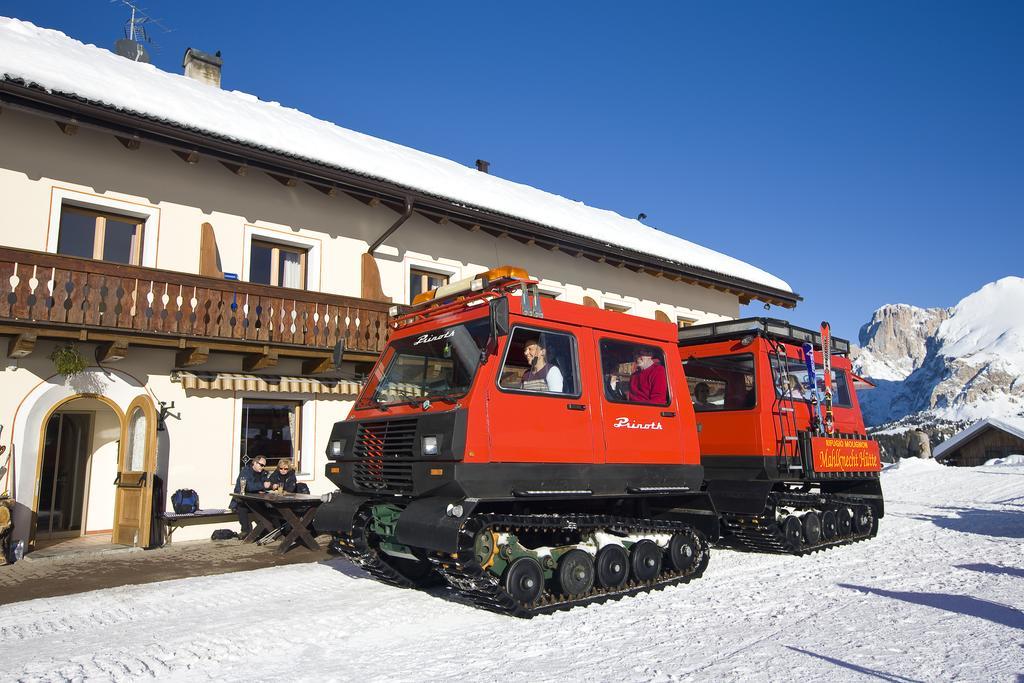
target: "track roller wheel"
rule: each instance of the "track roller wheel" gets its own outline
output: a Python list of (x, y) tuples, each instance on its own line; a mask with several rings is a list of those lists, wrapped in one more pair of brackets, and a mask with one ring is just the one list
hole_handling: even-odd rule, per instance
[(815, 545), (820, 542), (822, 535), (822, 529), (821, 518), (816, 511), (808, 511), (802, 515), (801, 519), (804, 537), (808, 545)]
[(595, 578), (595, 568), (593, 560), (587, 552), (579, 549), (575, 549), (568, 552), (560, 558), (556, 574), (557, 585), (563, 595), (568, 596), (582, 595), (588, 593), (593, 586)]
[(595, 574), (598, 585), (604, 588), (618, 588), (624, 585), (629, 575), (629, 557), (623, 546), (611, 544), (604, 547), (597, 553), (595, 561)]
[(658, 545), (650, 540), (644, 539), (634, 544), (631, 549), (630, 556), (630, 565), (634, 578), (640, 581), (648, 581), (657, 577), (661, 570), (662, 558), (662, 552)]
[(686, 571), (693, 565), (699, 553), (698, 540), (693, 534), (683, 533), (676, 533), (671, 538), (668, 545), (667, 554), (670, 566), (677, 571)]
[(837, 517), (835, 511), (831, 510), (825, 510), (821, 516), (821, 529), (822, 537), (826, 540), (832, 540), (838, 534), (837, 521)]
[(852, 524), (854, 531), (858, 534), (866, 533), (870, 530), (872, 522), (872, 516), (867, 506), (857, 506), (854, 510)]
[(794, 515), (788, 515), (782, 523), (782, 529), (786, 544), (790, 550), (799, 550), (803, 543), (803, 528), (800, 519)]
[(848, 507), (844, 507), (837, 510), (837, 525), (838, 531), (841, 536), (845, 536), (851, 533), (854, 515), (853, 510)]
[(505, 590), (516, 600), (524, 605), (529, 606), (534, 604), (543, 592), (544, 582), (543, 570), (539, 562), (531, 557), (519, 557), (506, 570), (504, 580)]

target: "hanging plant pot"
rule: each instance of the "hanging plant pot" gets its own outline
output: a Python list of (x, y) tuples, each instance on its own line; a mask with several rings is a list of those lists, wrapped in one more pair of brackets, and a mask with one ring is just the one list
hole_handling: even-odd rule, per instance
[(57, 347), (49, 356), (54, 365), (57, 372), (68, 377), (81, 373), (87, 366), (85, 358), (71, 345)]

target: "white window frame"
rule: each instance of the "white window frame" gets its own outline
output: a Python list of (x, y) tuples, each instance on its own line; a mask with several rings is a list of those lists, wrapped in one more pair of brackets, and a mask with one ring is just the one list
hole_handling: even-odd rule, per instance
[(548, 295), (557, 300), (566, 300), (567, 293), (565, 288), (563, 287), (547, 284), (542, 280), (538, 285), (538, 291), (543, 295)]
[(241, 428), (243, 413), (243, 404), (245, 399), (264, 402), (275, 401), (300, 403), (302, 414), (300, 430), (300, 449), (299, 462), (303, 471), (296, 470), (297, 481), (312, 482), (319, 467), (317, 455), (315, 426), (316, 418), (315, 411), (316, 399), (306, 399), (303, 395), (294, 393), (242, 392), (235, 392), (231, 466), (233, 470), (229, 475), (231, 482), (238, 476), (238, 467), (241, 444)]
[(412, 270), (420, 270), (447, 277), (449, 283), (462, 279), (460, 268), (449, 266), (426, 260), (406, 257), (403, 263), (403, 303), (411, 303), (411, 291), (410, 282)]
[[(615, 298), (606, 296), (602, 296), (601, 301), (601, 306), (603, 310), (612, 310), (625, 314), (634, 314), (637, 303), (629, 302), (623, 299)], [(608, 306), (614, 307), (613, 309), (609, 309)]]
[(243, 272), (240, 279), (250, 282), (250, 271), (252, 242), (255, 237), (260, 242), (268, 242), (295, 249), (300, 249), (306, 251), (306, 283), (305, 290), (310, 291), (321, 291), (320, 269), (322, 244), (321, 240), (282, 232), (275, 229), (246, 224), (243, 229)]
[(143, 239), (140, 266), (155, 268), (157, 264), (157, 252), (160, 216), (160, 211), (158, 207), (62, 188), (52, 188), (46, 251), (57, 254), (62, 210), (65, 205), (98, 212), (118, 214), (143, 220)]

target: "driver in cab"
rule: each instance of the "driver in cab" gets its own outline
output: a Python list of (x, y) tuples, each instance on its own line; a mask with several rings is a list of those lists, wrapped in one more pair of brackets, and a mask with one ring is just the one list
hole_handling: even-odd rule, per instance
[(523, 374), (521, 378), (521, 388), (527, 391), (550, 392), (559, 393), (563, 392), (563, 378), (559, 368), (547, 362), (547, 349), (544, 343), (539, 339), (529, 339), (524, 346), (524, 355), (529, 367)]

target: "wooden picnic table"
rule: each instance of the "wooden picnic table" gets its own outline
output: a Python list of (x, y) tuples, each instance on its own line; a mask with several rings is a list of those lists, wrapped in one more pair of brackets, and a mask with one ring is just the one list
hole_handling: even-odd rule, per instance
[(267, 492), (251, 494), (232, 493), (231, 495), (239, 504), (248, 506), (255, 523), (253, 530), (245, 537), (244, 542), (251, 543), (279, 528), (286, 523), (290, 528), (276, 551), (282, 555), (297, 541), (312, 550), (320, 550), (319, 545), (310, 531), (310, 525), (317, 509), (322, 501), (319, 496), (297, 493), (283, 493)]

